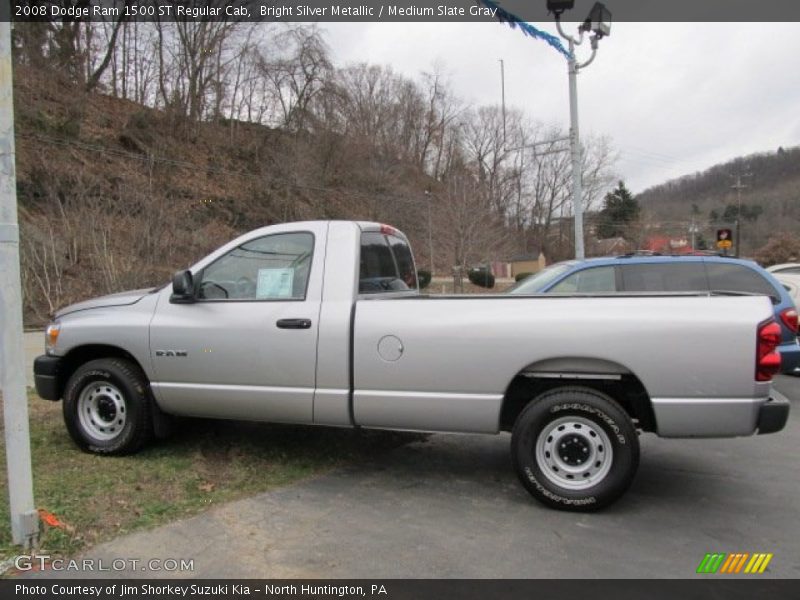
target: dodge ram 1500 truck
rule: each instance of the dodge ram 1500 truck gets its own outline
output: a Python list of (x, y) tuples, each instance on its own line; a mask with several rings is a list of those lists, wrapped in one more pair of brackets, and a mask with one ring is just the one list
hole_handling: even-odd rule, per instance
[(42, 398), (62, 401), (68, 433), (81, 448), (99, 454), (129, 453), (165, 433), (171, 415), (402, 430), (498, 434), (510, 430), (512, 463), (523, 485), (543, 504), (567, 510), (591, 510), (610, 504), (628, 488), (639, 464), (638, 430), (666, 437), (725, 437), (782, 430), (788, 417), (789, 401), (771, 389), (771, 378), (781, 365), (775, 349), (781, 337), (768, 297), (721, 294), (624, 295), (581, 297), (495, 295), (427, 296), (419, 293), (413, 256), (405, 236), (390, 226), (366, 222), (314, 221), (270, 226), (243, 235), (173, 277), (172, 286), (116, 294), (75, 304), (58, 312), (46, 332), (46, 354), (34, 362), (36, 389)]

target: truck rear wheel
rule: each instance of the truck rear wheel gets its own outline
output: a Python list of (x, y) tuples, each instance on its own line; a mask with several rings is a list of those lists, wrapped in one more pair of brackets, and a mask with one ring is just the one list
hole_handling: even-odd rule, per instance
[(64, 392), (63, 413), (67, 429), (74, 442), (83, 450), (97, 454), (118, 455), (136, 452), (151, 439), (153, 434), (152, 409), (149, 386), (146, 378), (137, 365), (125, 359), (111, 358), (90, 361), (79, 367), (69, 379)]
[(512, 433), (511, 450), (513, 465), (524, 487), (538, 500), (549, 507), (573, 511), (592, 511), (611, 504), (627, 490), (635, 474), (639, 459), (639, 447), (637, 435), (631, 419), (614, 399), (591, 388), (577, 387), (561, 387), (543, 393), (526, 406), (517, 419)]

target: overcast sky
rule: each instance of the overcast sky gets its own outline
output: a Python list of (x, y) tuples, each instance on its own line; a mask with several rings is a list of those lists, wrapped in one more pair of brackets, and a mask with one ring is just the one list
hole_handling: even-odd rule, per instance
[[(620, 156), (616, 170), (634, 192), (742, 155), (800, 145), (800, 36), (795, 23), (680, 23), (668, 24), (614, 23), (610, 37), (602, 39), (596, 60), (578, 76), (578, 91), (581, 134), (608, 134)], [(497, 23), (325, 23), (326, 37), (337, 65), (363, 61), (391, 66), (396, 71), (414, 77), (441, 60), (459, 97), (474, 105), (500, 103), (499, 58), (505, 61), (507, 106), (519, 107), (535, 119), (568, 127), (568, 88), (565, 58), (544, 42), (526, 37), (519, 30)], [(589, 56), (588, 41), (578, 48), (579, 61)], [(556, 34), (554, 23), (536, 23), (537, 28)]]

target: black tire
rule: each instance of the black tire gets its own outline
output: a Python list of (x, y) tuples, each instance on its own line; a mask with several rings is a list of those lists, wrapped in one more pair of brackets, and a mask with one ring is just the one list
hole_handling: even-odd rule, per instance
[(106, 455), (119, 455), (135, 453), (153, 438), (153, 406), (148, 382), (144, 374), (136, 364), (128, 360), (117, 358), (92, 360), (79, 367), (68, 380), (64, 393), (63, 412), (66, 427), (74, 442), (84, 451)]
[(512, 433), (511, 450), (513, 466), (524, 487), (539, 501), (550, 507), (570, 511), (594, 511), (609, 505), (621, 496), (631, 484), (639, 463), (639, 445), (636, 430), (629, 416), (612, 398), (594, 389), (581, 387), (559, 387), (543, 393), (526, 406), (517, 419)]

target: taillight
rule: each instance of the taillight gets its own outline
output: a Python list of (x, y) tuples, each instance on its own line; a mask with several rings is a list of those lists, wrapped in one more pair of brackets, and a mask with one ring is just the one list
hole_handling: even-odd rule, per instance
[(781, 319), (785, 325), (792, 333), (797, 334), (798, 330), (798, 315), (797, 311), (793, 308), (788, 308), (781, 312), (780, 315)]
[(781, 363), (781, 358), (776, 349), (780, 343), (781, 337), (781, 330), (779, 325), (774, 321), (770, 321), (760, 326), (757, 337), (756, 381), (770, 381), (774, 375), (780, 371)]
[(397, 234), (397, 230), (393, 227), (385, 224), (380, 225), (380, 231), (382, 234), (391, 235), (395, 235)]

